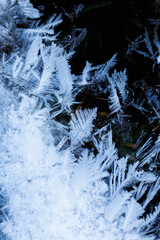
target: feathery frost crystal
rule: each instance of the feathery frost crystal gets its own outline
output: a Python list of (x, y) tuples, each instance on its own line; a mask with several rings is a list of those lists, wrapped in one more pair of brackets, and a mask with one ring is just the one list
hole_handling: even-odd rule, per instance
[[(76, 110), (75, 114), (70, 112), (74, 101), (75, 93), (73, 94), (74, 87), (78, 78), (72, 75), (68, 61), (73, 53), (67, 53), (63, 47), (58, 45), (54, 33), (54, 27), (61, 22), (61, 18), (55, 16), (42, 26), (35, 22), (29, 29), (14, 29), (15, 33), (20, 31), (21, 35), (16, 49), (11, 48), (10, 52), (0, 54), (1, 59), (0, 64), (1, 73), (0, 80), (0, 111), (1, 115), (0, 122), (0, 138), (1, 142), (0, 159), (0, 175), (1, 193), (5, 200), (2, 204), (1, 211), (1, 239), (20, 240), (136, 240), (154, 240), (154, 225), (160, 212), (160, 205), (156, 206), (152, 213), (144, 213), (160, 187), (160, 180), (155, 175), (140, 168), (140, 164), (144, 164), (149, 161), (148, 157), (156, 158), (158, 139), (153, 148), (148, 151), (147, 155), (143, 154), (143, 150), (137, 154), (138, 158), (143, 155), (142, 162), (128, 163), (128, 157), (118, 159), (118, 154), (112, 139), (112, 131), (106, 127), (97, 131), (93, 127), (97, 109)], [(124, 104), (127, 97), (126, 85), (127, 79), (126, 71), (109, 73), (110, 69), (115, 65), (116, 55), (104, 65), (93, 67), (88, 62), (81, 76), (81, 84), (87, 84), (90, 79), (89, 71), (93, 71), (98, 85), (100, 77), (103, 81), (108, 81), (110, 108), (112, 112), (121, 111), (120, 98)], [(12, 6), (12, 14), (16, 14), (15, 8), (21, 9), (25, 17), (36, 18), (40, 15), (37, 10), (33, 8), (29, 1), (17, 1), (15, 5), (13, 1), (3, 1), (3, 7), (0, 13), (0, 19), (8, 8)], [(64, 112), (70, 115), (70, 122), (57, 121), (55, 117)], [(91, 142), (95, 149), (84, 148), (84, 142)], [(4, 32), (0, 32), (0, 37), (5, 47)], [(14, 45), (12, 34), (12, 39), (7, 39), (7, 44)], [(7, 31), (12, 31), (8, 27), (4, 26)], [(19, 42), (23, 42), (22, 47)]]

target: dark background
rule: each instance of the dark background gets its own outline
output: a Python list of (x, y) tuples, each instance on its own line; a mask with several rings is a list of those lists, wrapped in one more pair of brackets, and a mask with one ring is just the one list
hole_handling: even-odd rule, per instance
[[(43, 0), (32, 0), (33, 5), (39, 8), (43, 14), (42, 21), (46, 20), (55, 13), (62, 13), (63, 23), (59, 26), (57, 31), (61, 31), (61, 37), (64, 36), (71, 35), (74, 28), (81, 28), (85, 27), (87, 30), (87, 35), (81, 44), (77, 47), (76, 52), (72, 60), (72, 70), (77, 73), (83, 69), (86, 60), (95, 64), (104, 63), (109, 59), (117, 52), (118, 52), (122, 67), (128, 65), (128, 59), (126, 59), (126, 49), (130, 40), (134, 41), (137, 36), (144, 34), (145, 28), (153, 28), (149, 22), (149, 19), (157, 19), (159, 14), (158, 4), (151, 0), (108, 0), (104, 1), (98, 0), (83, 0), (79, 1), (63, 0), (48, 0), (44, 2)], [(68, 17), (65, 15), (65, 11), (70, 14), (71, 14), (74, 7), (80, 3), (84, 5), (83, 11), (76, 16)]]

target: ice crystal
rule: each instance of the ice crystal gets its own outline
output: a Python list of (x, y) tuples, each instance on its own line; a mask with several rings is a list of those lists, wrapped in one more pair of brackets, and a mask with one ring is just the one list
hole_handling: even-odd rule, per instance
[[(1, 67), (0, 88), (1, 92), (0, 101), (1, 126), (0, 131), (1, 148), (0, 153), (0, 174), (1, 194), (5, 197), (1, 211), (2, 215), (1, 226), (2, 237), (13, 240), (74, 240), (155, 240), (153, 227), (157, 220), (160, 209), (159, 204), (154, 210), (146, 216), (145, 211), (159, 190), (160, 180), (153, 174), (142, 170), (138, 161), (130, 165), (127, 156), (120, 159), (112, 139), (112, 131), (105, 128), (97, 130), (93, 129), (93, 121), (96, 117), (97, 109), (76, 110), (71, 116), (70, 120), (65, 126), (54, 117), (65, 112), (70, 113), (74, 100), (72, 95), (74, 83), (68, 60), (71, 55), (58, 45), (54, 32), (54, 27), (62, 20), (53, 16), (46, 25), (41, 26), (37, 24), (27, 30), (22, 31), (21, 38), (26, 40), (20, 50), (14, 51), (7, 56), (3, 54), (0, 63)], [(125, 101), (127, 96), (126, 89), (126, 71), (110, 75), (109, 71), (115, 65), (116, 55), (113, 58), (105, 64), (94, 68), (97, 82), (100, 76), (109, 83), (108, 89), (110, 93), (111, 111), (115, 112), (121, 110), (120, 97)], [(154, 146), (148, 151), (147, 155), (143, 155), (143, 150), (148, 148), (149, 140), (139, 151), (136, 157), (143, 156), (143, 164), (148, 162), (148, 156), (156, 157), (159, 144), (159, 138)], [(29, 17), (36, 17), (37, 11), (30, 12), (30, 5), (29, 0), (23, 5), (23, 1), (17, 1), (26, 16), (29, 10)], [(88, 80), (88, 74), (92, 65), (88, 65), (83, 72), (82, 83)], [(87, 140), (93, 148), (83, 147)], [(55, 143), (58, 136), (60, 139), (59, 144)], [(5, 82), (6, 77), (9, 83)]]

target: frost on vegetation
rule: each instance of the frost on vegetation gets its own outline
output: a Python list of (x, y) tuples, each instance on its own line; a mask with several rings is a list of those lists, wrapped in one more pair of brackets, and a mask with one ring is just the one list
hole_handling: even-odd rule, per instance
[(122, 109), (124, 105), (125, 107), (127, 96), (128, 96), (127, 85), (127, 78), (126, 69), (122, 72), (123, 71), (117, 72), (115, 69), (113, 73), (111, 73), (111, 70), (115, 67), (117, 60), (117, 54), (115, 54), (111, 59), (104, 64), (98, 65), (99, 66), (94, 66), (90, 63), (87, 61), (82, 73), (81, 77), (80, 75), (81, 82), (79, 82), (79, 85), (83, 86), (89, 84), (94, 84), (93, 83), (97, 85), (102, 83), (106, 86), (102, 90), (100, 87), (99, 91), (105, 94), (109, 94), (109, 101), (108, 105), (111, 111), (111, 114), (116, 113), (122, 113), (123, 111)]
[[(155, 29), (154, 32), (153, 41), (150, 40), (147, 30), (145, 30), (144, 38), (141, 37), (143, 36), (139, 36), (135, 41), (130, 43), (128, 47), (127, 54), (130, 55), (134, 51), (142, 55), (147, 58), (151, 59), (153, 63), (152, 70), (153, 71), (155, 70), (155, 66), (160, 63), (160, 44), (158, 36), (158, 30)], [(147, 89), (144, 91), (146, 99), (144, 97), (140, 104), (140, 105), (133, 102), (130, 104), (140, 110), (143, 114), (144, 111), (146, 116), (152, 121), (156, 119), (160, 119), (159, 108), (160, 110), (160, 94), (159, 85), (155, 85), (157, 86), (147, 86)], [(142, 107), (142, 106), (147, 99), (147, 105), (149, 105), (150, 112), (149, 110)]]
[[(79, 157), (74, 156), (68, 149), (63, 152), (58, 152), (55, 146), (49, 129), (46, 125), (47, 114), (44, 110), (38, 111), (33, 111), (37, 100), (24, 96), (17, 110), (13, 104), (10, 108), (7, 130), (7, 133), (3, 136), (1, 156), (1, 184), (8, 197), (8, 202), (7, 204), (8, 212), (6, 217), (1, 224), (2, 231), (12, 239), (30, 239), (31, 237), (35, 239), (62, 239), (66, 240), (79, 239), (118, 239), (136, 239), (154, 239), (152, 235), (148, 236), (143, 235), (149, 230), (149, 225), (156, 221), (156, 215), (158, 215), (160, 208), (157, 206), (154, 213), (144, 218), (145, 207), (154, 196), (157, 191), (159, 185), (156, 181), (156, 177), (152, 174), (137, 170), (138, 162), (133, 165), (127, 165), (127, 158), (119, 159), (112, 140), (112, 133), (110, 132), (101, 138), (108, 144), (103, 144), (97, 135), (95, 137), (98, 154), (96, 155), (86, 149), (82, 151)], [(149, 190), (150, 194), (147, 195), (147, 199), (141, 204), (138, 201), (139, 194), (143, 195)], [(152, 183), (152, 191), (148, 189)], [(142, 186), (145, 190), (142, 194)]]
[(148, 88), (145, 93), (146, 97), (147, 97), (148, 103), (152, 108), (153, 109), (156, 116), (156, 117), (160, 119), (160, 116), (158, 112), (160, 109), (160, 91), (157, 87), (157, 89), (151, 88), (153, 87), (148, 87)]
[[(70, 46), (70, 51), (74, 51), (76, 47), (80, 45), (81, 43), (85, 38), (87, 33), (87, 29), (85, 28), (77, 28), (75, 25), (72, 30), (71, 35), (67, 36), (63, 39), (63, 42)], [(63, 7), (62, 9), (67, 17), (73, 21), (80, 15), (83, 10), (84, 6), (83, 4), (78, 4), (80, 5), (74, 5), (72, 8), (72, 10), (69, 14)]]
[[(72, 91), (72, 85), (73, 83), (70, 68), (68, 61), (71, 55), (66, 53), (62, 47), (57, 46), (56, 42), (56, 37), (54, 34), (54, 27), (61, 22), (60, 17), (53, 16), (46, 25), (40, 26), (36, 25), (29, 29), (24, 30), (22, 36), (25, 40), (21, 49), (21, 53), (13, 53), (10, 57), (3, 61), (2, 70), (2, 76), (10, 75), (9, 82), (10, 85), (16, 85), (17, 88), (23, 88), (27, 91), (37, 96), (41, 99), (41, 104), (45, 104), (49, 107), (48, 101), (53, 102), (59, 105), (62, 110), (70, 110), (70, 106), (73, 102)], [(55, 97), (51, 97), (52, 94)]]
[[(137, 38), (136, 38), (134, 42), (130, 41), (131, 42), (128, 47), (127, 52), (128, 56), (129, 55), (134, 51), (142, 55), (147, 58), (151, 59), (153, 62), (153, 71), (155, 66), (155, 65), (160, 63), (160, 43), (158, 37), (157, 31), (156, 28), (154, 32), (153, 43), (151, 43), (147, 30), (145, 28), (145, 32), (144, 37), (143, 39), (142, 36), (140, 36)], [(147, 51), (141, 50), (144, 43), (146, 50)]]
[[(11, 51), (14, 51), (18, 49), (19, 45), (21, 45), (22, 38), (20, 37), (20, 33), (16, 26), (18, 23), (21, 24), (27, 25), (28, 22), (29, 24), (29, 19), (35, 19), (40, 17), (40, 14), (38, 10), (34, 8), (33, 7), (29, 0), (2, 0), (0, 3), (0, 50), (2, 50), (7, 53)], [(21, 41), (18, 39), (21, 38)]]
[[(54, 28), (61, 20), (55, 16), (44, 26), (35, 25), (32, 29), (22, 31), (22, 38), (25, 39), (22, 49), (1, 57), (0, 95), (0, 112), (1, 116), (0, 123), (0, 138), (1, 142), (0, 159), (0, 176), (1, 192), (6, 198), (1, 209), (1, 237), (13, 240), (74, 240), (151, 240), (155, 239), (153, 227), (157, 222), (160, 211), (159, 205), (150, 213), (146, 215), (146, 208), (150, 209), (150, 203), (159, 190), (160, 180), (153, 174), (142, 170), (138, 161), (131, 165), (126, 157), (120, 159), (112, 139), (112, 131), (105, 128), (97, 130), (93, 129), (93, 121), (96, 117), (97, 109), (80, 110), (73, 113), (65, 126), (56, 120), (56, 116), (63, 112), (70, 114), (74, 99), (73, 93), (75, 78), (71, 73), (68, 61), (72, 53), (67, 53), (62, 47), (57, 45)], [(97, 83), (101, 79), (109, 85), (107, 89), (110, 93), (111, 108), (113, 112), (119, 110), (119, 98), (126, 102), (126, 72), (116, 72), (110, 73), (110, 69), (115, 65), (115, 56), (105, 64), (93, 68), (89, 64), (83, 73), (82, 81), (88, 80), (91, 67)], [(93, 148), (84, 147), (84, 142), (89, 142)], [(60, 138), (58, 146), (56, 142), (57, 137)]]
[(155, 163), (159, 156), (160, 150), (160, 135), (159, 135), (157, 140), (155, 142), (153, 146), (151, 148), (151, 144), (153, 141), (151, 137), (150, 137), (144, 145), (138, 150), (136, 155), (137, 155), (138, 158), (141, 158), (141, 166), (145, 165), (146, 164), (150, 164), (152, 161), (152, 164), (150, 166), (151, 169), (152, 167)]
[(70, 129), (70, 133), (71, 143), (74, 145), (78, 144), (76, 143), (80, 143), (82, 144), (91, 134), (93, 126), (93, 121), (96, 117), (96, 115), (97, 109), (95, 108), (93, 109), (87, 110), (87, 109), (83, 111), (81, 109), (75, 113), (76, 115), (72, 114), (74, 113), (71, 114)]

